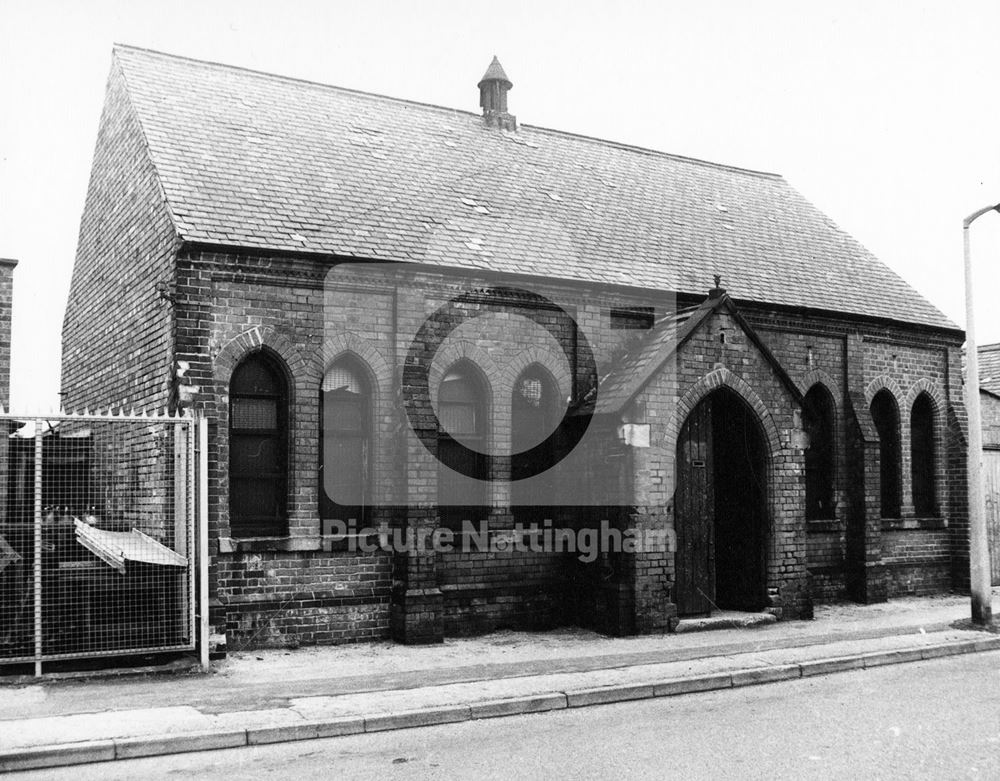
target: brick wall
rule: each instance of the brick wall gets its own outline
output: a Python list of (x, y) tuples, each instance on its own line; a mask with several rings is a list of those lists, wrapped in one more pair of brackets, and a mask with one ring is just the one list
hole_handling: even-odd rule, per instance
[(447, 636), (471, 635), (502, 629), (546, 629), (570, 623), (571, 613), (566, 608), (567, 589), (566, 572), (571, 565), (565, 554), (503, 551), (495, 552), (474, 550), (439, 554), (439, 586), (444, 593), (444, 631)]
[(947, 591), (952, 587), (951, 562), (948, 553), (948, 530), (925, 529), (885, 531), (883, 535), (883, 558), (886, 568), (889, 596), (924, 595)]
[(391, 586), (391, 560), (386, 554), (369, 554), (264, 551), (259, 553), (246, 553), (220, 558), (217, 564), (217, 598), (225, 604), (225, 626), (228, 650), (252, 647), (327, 644), (383, 639), (389, 637), (389, 590)]
[[(674, 561), (667, 549), (585, 563), (575, 556), (512, 551), (356, 555), (323, 549), (318, 506), (319, 390), (324, 372), (338, 355), (351, 352), (368, 368), (374, 395), (372, 472), (380, 506), (375, 523), (401, 528), (436, 527), (437, 467), (433, 454), (413, 439), (400, 438), (409, 425), (402, 414), (401, 374), (414, 332), (455, 293), (487, 282), (420, 271), (401, 284), (391, 271), (362, 280), (340, 279), (336, 291), (324, 284), (331, 265), (316, 259), (216, 252), (190, 247), (177, 260), (174, 354), (158, 353), (164, 366), (148, 367), (149, 377), (172, 378), (177, 405), (201, 409), (210, 416), (210, 520), (212, 543), (213, 622), (237, 645), (343, 642), (390, 635), (424, 639), (510, 627), (542, 628), (571, 622), (618, 633), (663, 631), (675, 620), (670, 598)], [(654, 441), (648, 450), (623, 447), (610, 424), (598, 449), (579, 455), (571, 490), (607, 496), (630, 482), (614, 522), (621, 527), (662, 528), (671, 522), (673, 491), (673, 444), (683, 416), (673, 415), (676, 402), (700, 383), (743, 384), (768, 433), (771, 526), (767, 550), (767, 583), (773, 608), (786, 616), (809, 615), (812, 600), (840, 599), (849, 589), (851, 507), (867, 530), (860, 559), (884, 568), (888, 594), (943, 589), (962, 541), (958, 484), (965, 484), (949, 420), (963, 414), (950, 374), (958, 339), (899, 328), (866, 332), (842, 319), (809, 317), (744, 306), (740, 308), (802, 394), (818, 381), (829, 389), (836, 405), (835, 518), (821, 523), (805, 523), (800, 419), (792, 393), (730, 315), (717, 315), (684, 347), (674, 367), (650, 384), (632, 417), (649, 421)], [(235, 538), (228, 519), (228, 380), (238, 362), (258, 348), (271, 350), (286, 366), (290, 393), (290, 480), (288, 534), (267, 541)], [(886, 530), (884, 552), (877, 510), (878, 485), (870, 465), (856, 473), (850, 443), (867, 411), (867, 391), (889, 378), (899, 398), (903, 421), (917, 390), (931, 393), (940, 406), (941, 523), (923, 528)], [(490, 387), (488, 439), (501, 452), (511, 441), (509, 401), (515, 377), (533, 359), (550, 368), (562, 394), (580, 396), (594, 381), (579, 361), (561, 366), (563, 347), (578, 356), (574, 331), (552, 321), (553, 336), (540, 339), (524, 319), (492, 314), (454, 331), (451, 345), (427, 361), (429, 374), (438, 381), (452, 360), (469, 359), (483, 370)], [(661, 299), (550, 285), (546, 289), (585, 328), (601, 375), (640, 333), (612, 327), (611, 309), (649, 305), (661, 313), (669, 306)], [(495, 531), (511, 528), (510, 488), (502, 478), (490, 488), (490, 520)], [(562, 508), (552, 515), (579, 526), (599, 523), (601, 512)], [(83, 329), (80, 302), (71, 302), (66, 328)], [(79, 349), (73, 349), (68, 377), (85, 375)], [(169, 309), (154, 309), (146, 317), (169, 324)], [(89, 403), (108, 403), (118, 392), (110, 382), (104, 396)], [(848, 367), (850, 333), (857, 334), (857, 353)]]
[[(344, 349), (360, 355), (374, 373), (377, 448), (372, 460), (388, 524), (406, 524), (418, 516), (398, 509), (407, 502), (432, 508), (436, 500), (436, 461), (422, 446), (398, 442), (402, 420), (399, 381), (411, 334), (451, 296), (475, 283), (425, 273), (402, 287), (390, 275), (332, 293), (322, 287), (328, 267), (300, 259), (192, 252), (183, 255), (180, 265), (177, 360), (186, 362), (184, 395), (216, 419), (211, 448), (213, 537), (219, 539), (217, 613), (238, 638), (314, 637), (325, 620), (329, 633), (322, 641), (348, 640), (342, 617), (296, 598), (295, 561), (328, 561), (320, 551), (316, 477), (319, 385), (326, 366)], [(768, 585), (774, 604), (788, 616), (809, 614), (811, 601), (842, 598), (847, 591), (847, 529), (850, 503), (845, 323), (838, 320), (804, 319), (750, 309), (747, 316), (803, 394), (817, 381), (829, 389), (836, 405), (835, 519), (807, 525), (803, 517), (804, 488), (796, 406), (773, 369), (727, 315), (707, 324), (682, 351), (672, 377), (650, 385), (642, 404), (654, 427), (652, 449), (622, 453), (635, 475), (626, 524), (653, 527), (669, 523), (672, 497), (672, 453), (663, 451), (667, 420), (679, 396), (722, 368), (752, 389), (778, 443), (771, 456), (771, 532), (768, 544)], [(450, 635), (508, 627), (544, 627), (573, 622), (613, 631), (659, 631), (669, 626), (673, 559), (666, 550), (585, 565), (572, 556), (510, 551), (494, 553), (461, 549), (433, 556), (395, 556), (395, 583), (419, 582), (441, 592), (439, 607), (420, 607)], [(274, 604), (285, 604), (280, 621), (255, 607), (254, 585), (235, 592), (226, 584), (240, 580), (248, 543), (231, 539), (227, 518), (227, 379), (238, 358), (263, 345), (277, 352), (289, 367), (292, 386), (292, 482), (288, 538), (264, 543), (278, 571), (293, 573), (273, 587)], [(522, 320), (492, 314), (452, 333), (459, 346), (442, 350), (428, 372), (438, 380), (449, 362), (465, 358), (481, 366), (490, 383), (489, 439), (493, 448), (505, 449), (510, 437), (508, 402), (521, 353), (540, 339)], [(945, 382), (948, 341), (926, 342), (901, 329), (863, 337), (854, 377), (860, 399), (875, 379), (890, 376), (899, 394), (902, 419), (918, 386), (954, 404)], [(950, 559), (947, 531), (916, 529), (905, 546), (887, 545), (888, 593), (907, 593), (924, 563), (929, 567), (918, 589), (944, 588), (940, 573)], [(605, 372), (636, 333), (611, 327), (610, 310), (624, 301), (552, 286), (550, 291), (590, 333), (599, 374)], [(608, 472), (608, 452), (592, 453), (580, 489), (608, 493), (600, 477), (620, 473), (624, 460)], [(489, 499), (493, 529), (510, 528), (509, 487), (501, 481), (492, 487)], [(387, 579), (369, 595), (363, 609), (379, 616), (383, 632), (393, 588)], [(878, 488), (867, 471), (862, 518), (869, 518)], [(585, 389), (591, 381), (576, 365), (561, 390)], [(573, 333), (557, 333), (541, 361), (557, 357)], [(577, 525), (597, 522), (597, 515), (576, 514)], [(664, 305), (633, 296), (624, 305)], [(942, 443), (942, 474), (947, 473), (946, 449)], [(345, 559), (342, 573), (359, 564)], [(256, 633), (263, 622), (277, 628)], [(436, 525), (433, 514), (418, 522)]]
[[(336, 286), (323, 285), (329, 266), (296, 259), (231, 255), (191, 250), (179, 258), (176, 361), (184, 367), (178, 390), (183, 405), (203, 409), (214, 423), (210, 433), (210, 532), (220, 551), (211, 570), (216, 593), (215, 620), (240, 639), (269, 637), (266, 643), (285, 642), (299, 633), (293, 614), (303, 614), (302, 632), (314, 636), (315, 613), (310, 614), (301, 600), (289, 599), (280, 621), (273, 616), (256, 636), (266, 612), (255, 608), (252, 588), (231, 589), (228, 584), (239, 580), (247, 550), (268, 554), (279, 573), (299, 561), (327, 562), (321, 547), (318, 506), (319, 390), (325, 369), (343, 352), (353, 353), (370, 371), (374, 396), (372, 471), (376, 503), (387, 508), (378, 516), (384, 524), (405, 525), (416, 516), (402, 506), (433, 506), (437, 501), (436, 461), (421, 445), (401, 441), (398, 433), (408, 425), (402, 414), (399, 367), (404, 363), (411, 338), (431, 314), (470, 285), (429, 273), (404, 286), (388, 272), (383, 278), (367, 269), (364, 280), (338, 273)], [(234, 538), (228, 519), (228, 377), (241, 358), (262, 347), (273, 351), (289, 369), (291, 452), (288, 535), (280, 539), (251, 542)], [(541, 627), (565, 623), (576, 612), (566, 609), (567, 556), (525, 552), (491, 553), (462, 549), (433, 557), (431, 584), (442, 591), (444, 630), (450, 635), (503, 627)], [(518, 368), (535, 359), (548, 363), (563, 398), (593, 380), (581, 367), (561, 366), (563, 344), (571, 344), (576, 335), (564, 325), (536, 314), (557, 335), (540, 345), (536, 325), (519, 318), (489, 313), (477, 318), (474, 327), (458, 327), (451, 342), (435, 359), (429, 373), (438, 380), (451, 361), (466, 359), (481, 365), (490, 387), (488, 440), (495, 449), (510, 446), (509, 402)], [(566, 306), (596, 334), (593, 352), (602, 367), (634, 332), (612, 329), (609, 302), (579, 295)], [(492, 530), (511, 528), (509, 485), (499, 481), (490, 496)], [(413, 557), (395, 556), (395, 581), (410, 582), (425, 565)], [(381, 583), (365, 602), (372, 611), (383, 608), (392, 594), (389, 580)], [(297, 588), (293, 579), (274, 586), (278, 604)], [(344, 637), (334, 628), (332, 642)]]
[(755, 317), (750, 313), (751, 322), (756, 322), (761, 337), (782, 363), (804, 395), (816, 384), (821, 384), (833, 399), (835, 440), (834, 445), (833, 493), (834, 509), (832, 519), (806, 521), (806, 551), (812, 596), (817, 603), (845, 597), (845, 534), (848, 507), (849, 479), (844, 389), (845, 383), (845, 360), (844, 337), (839, 334), (830, 334), (841, 324), (820, 322), (783, 324)]

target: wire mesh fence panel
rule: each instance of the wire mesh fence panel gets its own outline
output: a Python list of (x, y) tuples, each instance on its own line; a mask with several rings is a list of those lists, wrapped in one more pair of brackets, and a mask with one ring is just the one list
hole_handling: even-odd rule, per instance
[(194, 648), (194, 420), (182, 417), (70, 414), (35, 419), (0, 414), (0, 662), (36, 661)]

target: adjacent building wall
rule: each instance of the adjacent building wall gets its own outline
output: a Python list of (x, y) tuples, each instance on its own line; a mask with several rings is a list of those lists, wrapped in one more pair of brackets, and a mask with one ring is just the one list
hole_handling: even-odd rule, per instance
[(11, 325), (13, 288), (13, 273), (18, 261), (13, 259), (0, 258), (0, 404), (5, 409), (10, 409), (10, 389)]

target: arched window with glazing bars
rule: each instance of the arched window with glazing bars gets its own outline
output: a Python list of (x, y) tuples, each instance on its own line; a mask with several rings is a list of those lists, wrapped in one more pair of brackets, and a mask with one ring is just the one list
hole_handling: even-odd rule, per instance
[(366, 373), (356, 361), (345, 358), (333, 363), (324, 376), (321, 388), (320, 507), (321, 518), (338, 520), (359, 525), (368, 522), (370, 511), (371, 432), (371, 390)]
[(288, 443), (288, 390), (286, 376), (279, 358), (263, 350), (249, 355), (234, 370), (230, 380), (229, 409), (229, 517), (232, 535), (237, 537), (280, 536), (287, 533)]

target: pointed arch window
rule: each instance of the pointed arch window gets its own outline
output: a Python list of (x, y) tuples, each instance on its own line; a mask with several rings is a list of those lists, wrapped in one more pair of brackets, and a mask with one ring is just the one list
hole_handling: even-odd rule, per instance
[(835, 461), (834, 412), (833, 400), (828, 390), (820, 384), (816, 384), (806, 394), (803, 406), (803, 424), (808, 437), (808, 445), (805, 452), (806, 492), (806, 520), (826, 520), (834, 518), (834, 465)]
[(934, 429), (935, 418), (933, 404), (927, 393), (921, 393), (915, 400), (911, 410), (910, 422), (911, 428), (911, 478), (913, 502), (915, 514), (919, 517), (933, 517), (937, 514), (936, 499), (936, 459)]
[(349, 359), (344, 359), (332, 365), (324, 377), (321, 387), (320, 513), (322, 518), (362, 524), (368, 520), (370, 509), (370, 470), (371, 392), (367, 378), (361, 367)]
[(488, 467), (485, 455), (487, 430), (486, 426), (487, 390), (474, 367), (464, 361), (448, 369), (440, 385), (438, 395), (438, 417), (440, 424), (438, 435), (438, 502), (442, 525), (456, 529), (460, 528), (463, 521), (478, 522), (488, 519)]
[(231, 376), (229, 402), (229, 496), (231, 534), (238, 537), (278, 536), (287, 534), (288, 435), (288, 390), (284, 372), (277, 358), (261, 350), (249, 356), (238, 365)]
[(901, 513), (901, 484), (899, 412), (895, 399), (888, 390), (883, 389), (876, 394), (871, 404), (870, 410), (879, 438), (881, 518), (899, 518)]
[[(543, 521), (547, 514), (551, 518), (551, 486), (544, 472), (536, 474), (538, 463), (552, 463), (552, 443), (547, 439), (557, 424), (558, 390), (549, 372), (540, 366), (533, 365), (524, 370), (515, 382), (511, 404), (511, 509), (515, 522), (525, 525)], [(536, 475), (528, 480), (521, 479), (527, 475)]]

